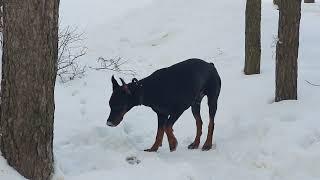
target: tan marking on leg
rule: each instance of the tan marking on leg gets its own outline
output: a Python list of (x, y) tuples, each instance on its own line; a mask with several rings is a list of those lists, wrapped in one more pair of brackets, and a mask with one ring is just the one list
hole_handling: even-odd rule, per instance
[(203, 151), (206, 151), (211, 149), (212, 147), (213, 134), (214, 128), (214, 124), (213, 120), (210, 119), (210, 121), (208, 127), (208, 131), (207, 138), (202, 148)]
[(156, 138), (154, 143), (152, 147), (148, 149), (147, 149), (144, 151), (151, 152), (156, 152), (160, 146), (161, 145), (162, 145), (163, 138), (164, 132), (164, 128), (158, 128)]
[(165, 132), (166, 132), (169, 144), (169, 147), (171, 152), (176, 150), (177, 144), (178, 144), (175, 135), (174, 137), (172, 126), (170, 127), (165, 128)]
[(202, 121), (200, 116), (195, 116), (196, 121), (196, 125), (197, 129), (196, 136), (194, 142), (189, 145), (188, 148), (189, 149), (197, 149), (199, 147), (201, 135), (202, 135)]

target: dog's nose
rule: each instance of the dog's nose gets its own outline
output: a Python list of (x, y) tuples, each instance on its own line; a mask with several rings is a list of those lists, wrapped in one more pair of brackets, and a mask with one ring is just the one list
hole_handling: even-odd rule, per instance
[(115, 126), (111, 121), (107, 121), (106, 125), (107, 124), (109, 126), (114, 127)]

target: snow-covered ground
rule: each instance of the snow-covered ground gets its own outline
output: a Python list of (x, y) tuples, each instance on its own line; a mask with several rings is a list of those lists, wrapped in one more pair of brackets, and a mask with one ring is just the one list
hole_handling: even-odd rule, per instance
[[(108, 101), (111, 94), (111, 72), (88, 71), (85, 78), (65, 84), (56, 83), (56, 103), (54, 149), (56, 168), (55, 179), (77, 180), (88, 179), (116, 179), (120, 180), (133, 179), (160, 179), (213, 180), (217, 179), (230, 180), (239, 179), (248, 180), (299, 180), (303, 179), (312, 180), (320, 179), (320, 124), (319, 117), (320, 87), (310, 86), (305, 80), (320, 84), (319, 68), (320, 16), (320, 4), (303, 4), (301, 27), (299, 62), (299, 101), (273, 102), (275, 89), (274, 62), (278, 12), (273, 6), (270, 0), (263, 0), (262, 31), (262, 75), (244, 76), (242, 72), (244, 61), (244, 22), (245, 0), (230, 1), (212, 0), (120, 0), (116, 1), (106, 0), (64, 0), (61, 4), (61, 25), (78, 25), (87, 32), (86, 42), (89, 49), (88, 54), (82, 61), (94, 67), (99, 56), (108, 57), (120, 56), (129, 61), (126, 66), (138, 72), (137, 78), (142, 78), (158, 69), (192, 57), (202, 58), (208, 61), (214, 62), (222, 78), (222, 89), (216, 118), (215, 137), (216, 149), (206, 152), (199, 150), (188, 150), (187, 146), (195, 136), (195, 122), (190, 110), (186, 111), (176, 124), (174, 128), (179, 144), (177, 151), (170, 153), (166, 140), (157, 153), (147, 153), (142, 150), (151, 146), (154, 140), (157, 126), (156, 114), (146, 107), (138, 107), (131, 110), (125, 117), (124, 121), (117, 128), (110, 128), (105, 125), (109, 110)], [(23, 179), (0, 158), (0, 179)], [(208, 119), (208, 110), (205, 98), (201, 109), (204, 122), (204, 140)], [(129, 157), (135, 157), (141, 163), (130, 164), (125, 160)], [(123, 77), (128, 81), (133, 77), (116, 74), (117, 77)]]

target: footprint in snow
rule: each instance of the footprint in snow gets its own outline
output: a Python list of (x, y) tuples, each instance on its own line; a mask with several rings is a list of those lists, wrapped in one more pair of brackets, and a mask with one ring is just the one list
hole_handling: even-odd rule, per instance
[(282, 117), (280, 120), (280, 121), (285, 122), (293, 122), (297, 121), (297, 117), (295, 116), (285, 116), (287, 117)]
[(313, 130), (310, 134), (306, 136), (302, 139), (300, 144), (301, 144), (302, 147), (307, 148), (311, 147), (316, 144), (319, 144), (320, 142), (320, 130)]
[(86, 108), (85, 107), (81, 107), (80, 110), (81, 115), (84, 116), (86, 113)]
[(79, 92), (80, 91), (76, 90), (74, 91), (73, 91), (71, 95), (74, 96), (78, 94)]
[(138, 158), (134, 156), (130, 156), (126, 158), (126, 160), (129, 164), (134, 165), (134, 164), (138, 164), (142, 161), (138, 159)]
[(84, 105), (85, 103), (86, 105), (86, 100), (85, 99), (81, 99), (80, 102), (80, 104)]

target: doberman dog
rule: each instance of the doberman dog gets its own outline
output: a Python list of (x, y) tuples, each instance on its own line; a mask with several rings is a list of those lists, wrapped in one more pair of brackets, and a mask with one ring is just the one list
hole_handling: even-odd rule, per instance
[(200, 139), (202, 132), (202, 119), (200, 113), (200, 108), (202, 99), (206, 95), (208, 99), (209, 113), (210, 121), (208, 127), (208, 131), (207, 138), (202, 148), (204, 151), (212, 149), (212, 139), (214, 128), (214, 119), (217, 108), (217, 103), (221, 87), (221, 79), (213, 63), (208, 63), (199, 59), (189, 59), (165, 68), (159, 69), (147, 77), (138, 81), (135, 77), (130, 84), (126, 84), (122, 78), (119, 79), (123, 82), (121, 87), (112, 75), (113, 92), (109, 102), (111, 112), (107, 121), (107, 125), (113, 127), (117, 126), (122, 120), (125, 114), (134, 106), (143, 105), (150, 107), (157, 113), (158, 121), (158, 128), (155, 142), (151, 148), (144, 150), (150, 152), (155, 152), (162, 144), (164, 133), (166, 133), (168, 139), (170, 151), (175, 151), (177, 146), (177, 141), (173, 133), (173, 126), (177, 119), (181, 116), (183, 112), (191, 106), (192, 112), (196, 122), (197, 130), (195, 140), (187, 147), (190, 149), (197, 149), (200, 143)]

